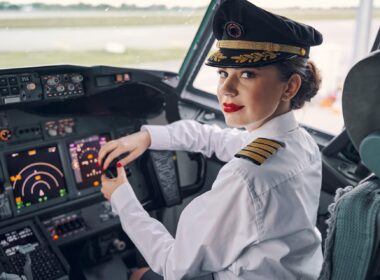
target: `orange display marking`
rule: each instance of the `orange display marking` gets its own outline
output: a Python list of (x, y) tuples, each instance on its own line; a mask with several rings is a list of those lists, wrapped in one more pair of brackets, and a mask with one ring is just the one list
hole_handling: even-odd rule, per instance
[(20, 181), (22, 178), (20, 174), (19, 174), (15, 176), (11, 176), (10, 178), (11, 182)]

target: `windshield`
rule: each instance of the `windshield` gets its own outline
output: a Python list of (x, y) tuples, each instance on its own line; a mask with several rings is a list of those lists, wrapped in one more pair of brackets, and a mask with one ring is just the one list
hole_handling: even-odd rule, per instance
[(136, 67), (165, 70), (178, 71), (206, 10), (209, 1), (132, 1), (109, 0), (105, 1), (67, 0), (41, 0), (37, 1), (21, 0), (15, 0), (8, 2), (0, 2), (0, 35), (2, 39), (0, 46), (0, 68), (57, 64), (106, 65)]

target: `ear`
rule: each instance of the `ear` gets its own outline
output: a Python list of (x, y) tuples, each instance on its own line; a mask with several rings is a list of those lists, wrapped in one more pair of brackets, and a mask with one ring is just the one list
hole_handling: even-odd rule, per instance
[(301, 78), (299, 74), (293, 74), (289, 79), (287, 83), (283, 94), (281, 98), (282, 101), (290, 101), (298, 92), (301, 86), (302, 82)]

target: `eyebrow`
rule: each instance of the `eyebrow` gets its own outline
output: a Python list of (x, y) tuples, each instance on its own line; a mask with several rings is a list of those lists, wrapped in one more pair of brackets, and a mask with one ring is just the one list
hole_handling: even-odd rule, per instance
[(257, 67), (253, 67), (251, 68), (241, 68), (241, 71), (244, 71), (242, 72), (247, 71), (259, 71), (263, 70)]

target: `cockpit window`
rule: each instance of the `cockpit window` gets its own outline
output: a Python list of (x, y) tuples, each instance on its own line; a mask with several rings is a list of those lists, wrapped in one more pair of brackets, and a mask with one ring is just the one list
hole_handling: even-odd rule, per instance
[[(299, 0), (285, 1), (279, 1), (259, 0), (252, 2), (262, 7), (274, 12), (311, 25), (321, 32), (324, 37), (323, 45), (311, 48), (310, 58), (314, 61), (321, 71), (322, 77), (322, 86), (319, 92), (315, 98), (301, 110), (295, 110), (299, 122), (314, 128), (333, 134), (339, 133), (343, 127), (343, 120), (341, 104), (341, 98), (344, 80), (350, 67), (359, 59), (368, 53), (373, 43), (380, 25), (380, 21), (376, 17), (376, 12), (372, 21), (367, 47), (362, 54), (354, 53), (357, 46), (355, 42), (356, 38), (361, 38), (356, 35), (357, 29), (357, 21), (360, 27), (368, 23), (365, 19), (358, 20), (359, 2), (355, 0), (349, 1), (324, 1), (320, 0), (314, 1), (303, 1)], [(215, 94), (218, 76), (217, 75), (217, 69), (203, 65), (193, 84), (194, 87), (208, 93)]]
[(84, 0), (11, 0), (7, 2), (0, 2), (0, 68), (5, 68), (57, 64), (94, 65), (106, 65), (167, 70), (178, 72), (184, 58), (208, 5), (208, 1), (190, 0), (173, 1), (135, 0), (104, 0), (100, 1)]

